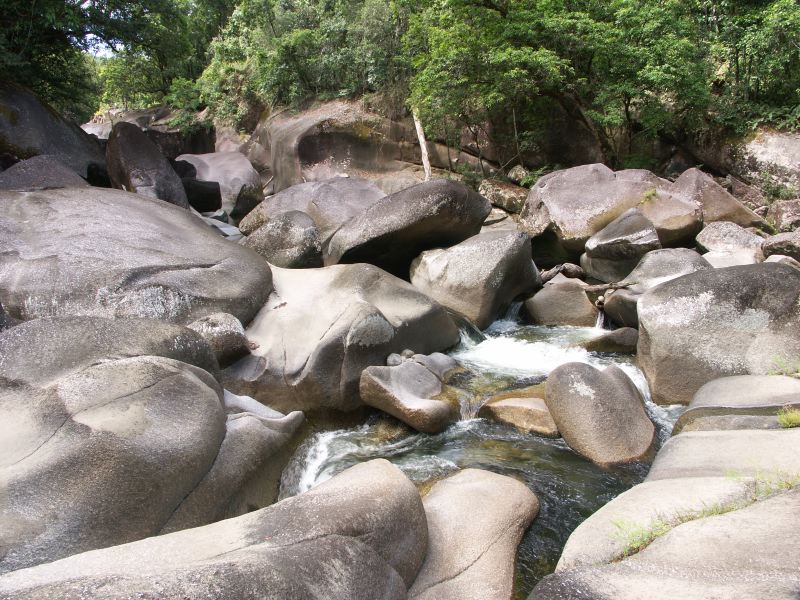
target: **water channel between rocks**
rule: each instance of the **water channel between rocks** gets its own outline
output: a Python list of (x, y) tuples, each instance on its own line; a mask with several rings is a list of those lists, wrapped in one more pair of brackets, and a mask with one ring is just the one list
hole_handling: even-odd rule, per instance
[(484, 333), (463, 331), (461, 344), (449, 353), (466, 369), (451, 382), (466, 392), (461, 401), (462, 419), (440, 434), (432, 435), (416, 433), (377, 415), (355, 428), (316, 432), (303, 442), (284, 471), (279, 497), (285, 498), (305, 491), (358, 463), (383, 457), (397, 466), (421, 488), (458, 470), (471, 467), (484, 469), (520, 479), (535, 492), (540, 502), (540, 513), (519, 547), (516, 574), (516, 598), (525, 599), (538, 580), (553, 571), (567, 538), (580, 523), (601, 506), (646, 477), (648, 465), (637, 464), (611, 469), (601, 469), (571, 451), (561, 439), (550, 439), (474, 417), (483, 402), (496, 393), (542, 383), (549, 372), (564, 363), (578, 361), (601, 367), (616, 364), (628, 374), (644, 395), (648, 413), (658, 429), (660, 443), (666, 440), (683, 407), (659, 407), (652, 403), (645, 378), (630, 356), (592, 353), (572, 345), (600, 334), (601, 328), (524, 326), (512, 319), (498, 320)]

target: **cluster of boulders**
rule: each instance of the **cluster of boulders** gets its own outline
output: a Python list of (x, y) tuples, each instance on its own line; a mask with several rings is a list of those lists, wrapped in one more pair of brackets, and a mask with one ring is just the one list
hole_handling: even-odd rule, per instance
[(783, 429), (777, 417), (780, 411), (800, 407), (800, 380), (784, 376), (739, 375), (714, 379), (700, 388), (677, 423), (671, 439), (661, 448), (645, 481), (612, 500), (584, 521), (570, 536), (554, 574), (541, 581), (530, 596), (531, 600), (598, 597), (633, 598), (651, 597), (655, 589), (662, 597), (762, 597), (795, 598), (800, 587), (800, 543), (786, 523), (800, 508), (800, 429)]
[[(485, 182), (479, 194), (456, 180), (402, 178), (413, 145), (388, 122), (330, 112), (335, 104), (299, 115), (278, 114), (263, 123), (266, 132), (249, 146), (202, 153), (167, 153), (135, 119), (115, 122), (103, 144), (43, 106), (26, 89), (0, 87), (0, 149), (16, 162), (0, 173), (0, 549), (0, 597), (157, 597), (507, 598), (512, 594), (515, 548), (538, 511), (538, 500), (521, 482), (469, 469), (435, 484), (423, 500), (403, 473), (382, 460), (359, 465), (305, 494), (271, 506), (292, 441), (305, 418), (372, 406), (427, 434), (439, 432), (461, 417), (458, 392), (450, 384), (459, 364), (442, 353), (459, 343), (459, 321), (486, 328), (517, 301), (529, 323), (593, 327), (603, 315), (620, 327), (583, 343), (589, 351), (635, 353), (657, 403), (691, 403), (675, 438), (660, 451), (648, 480), (660, 502), (648, 502), (648, 491), (630, 492), (643, 513), (674, 499), (709, 498), (690, 478), (713, 478), (707, 493), (737, 499), (754, 486), (720, 482), (723, 463), (754, 479), (754, 455), (772, 469), (795, 469), (795, 432), (768, 431), (779, 402), (794, 402), (793, 378), (758, 380), (800, 352), (800, 232), (768, 235), (769, 225), (703, 172), (690, 168), (672, 183), (643, 170), (613, 171), (596, 163), (543, 176), (528, 192), (513, 184)], [(569, 362), (550, 373), (544, 385), (495, 397), (482, 406), (481, 415), (540, 435), (561, 436), (575, 452), (603, 467), (652, 458), (657, 436), (640, 391), (622, 370)], [(587, 563), (561, 559), (571, 569), (542, 583), (545, 595), (602, 580), (630, 584), (673, 550), (666, 549), (641, 567), (595, 565), (619, 559), (618, 547)], [(342, 176), (334, 157), (350, 155), (366, 177)], [(797, 494), (770, 501), (777, 511), (795, 508)], [(764, 510), (759, 503), (736, 514), (746, 525)], [(376, 155), (370, 131), (386, 134), (385, 154)], [(774, 458), (777, 447), (790, 448), (790, 457)], [(746, 379), (718, 385), (728, 375)], [(779, 535), (770, 544), (793, 544)]]

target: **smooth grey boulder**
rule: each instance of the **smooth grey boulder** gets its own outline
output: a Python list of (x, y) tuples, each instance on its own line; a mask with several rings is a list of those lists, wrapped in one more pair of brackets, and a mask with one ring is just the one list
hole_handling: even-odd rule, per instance
[(0, 190), (30, 191), (31, 190), (70, 187), (88, 187), (89, 184), (74, 171), (68, 167), (58, 157), (47, 155), (38, 155), (15, 164), (0, 173)]
[(493, 179), (484, 179), (480, 184), (478, 191), (481, 195), (487, 199), (491, 204), (511, 213), (519, 213), (522, 209), (527, 198), (528, 190), (521, 186)]
[(532, 297), (526, 300), (523, 305), (527, 318), (533, 323), (541, 325), (566, 325), (590, 327), (595, 325), (597, 321), (598, 311), (585, 292), (586, 285), (577, 280), (555, 278), (548, 283)]
[(772, 488), (783, 489), (797, 479), (800, 469), (800, 428), (776, 430), (733, 430), (711, 431), (687, 431), (669, 439), (660, 450), (645, 481), (693, 477), (752, 477), (757, 479), (760, 485), (768, 491)]
[(625, 287), (605, 293), (604, 311), (615, 324), (622, 327), (638, 327), (638, 300), (644, 292), (656, 286), (686, 274), (701, 270), (712, 269), (712, 265), (694, 250), (682, 248), (654, 250), (645, 255), (633, 271), (618, 284)]
[(249, 353), (250, 347), (241, 322), (235, 317), (227, 313), (213, 313), (188, 324), (187, 327), (197, 332), (204, 338), (211, 348), (221, 366), (225, 366)]
[[(195, 526), (248, 510), (236, 504), (237, 496), (289, 440), (303, 419), (301, 412), (285, 416), (272, 411), (267, 415), (258, 403), (227, 402), (212, 374), (219, 371), (212, 351), (198, 333), (180, 326), (146, 319), (108, 319), (92, 317), (58, 317), (32, 320), (0, 333), (0, 378), (5, 384), (0, 394), (0, 490), (4, 508), (0, 513), (3, 548), (0, 572), (18, 569), (89, 550), (157, 535), (168, 523)], [(249, 436), (240, 435), (249, 419)], [(273, 475), (275, 488), (280, 474)]]
[(633, 293), (641, 294), (654, 287), (671, 280), (696, 271), (710, 270), (711, 266), (698, 253), (693, 250), (682, 248), (654, 250), (643, 257), (635, 269), (624, 279), (620, 283)]
[(249, 395), (282, 412), (286, 409), (312, 410), (325, 408), (346, 411), (363, 406), (358, 395), (359, 380), (364, 369), (373, 365), (383, 365), (388, 354), (411, 348), (422, 355), (443, 350), (459, 342), (458, 329), (444, 308), (405, 282), (371, 265), (359, 264), (299, 270), (273, 268), (275, 290), (247, 330), (247, 337), (258, 345), (250, 354), (226, 370), (224, 380), (231, 391)]
[(515, 558), (518, 546), (524, 533), (538, 514), (539, 502), (535, 495), (522, 483), (512, 478), (476, 469), (466, 469), (435, 484), (423, 499), (428, 527), (428, 552), (419, 574), (409, 592), (408, 600), (437, 600), (445, 598), (464, 600), (505, 600), (512, 597), (514, 586)]
[(452, 246), (478, 233), (491, 208), (487, 200), (461, 184), (450, 180), (438, 179), (416, 185), (381, 199), (343, 225), (330, 240), (325, 260), (327, 264), (364, 262), (376, 265), (397, 276), (407, 279), (410, 264), (421, 252), (434, 248)]
[(545, 401), (555, 423), (565, 442), (577, 453), (602, 466), (626, 463), (644, 459), (651, 449), (655, 440), (655, 427), (646, 412), (641, 394), (625, 373), (614, 365), (601, 371), (586, 363), (566, 363), (552, 371), (546, 381)]
[(341, 600), (404, 600), (426, 555), (427, 537), (426, 517), (417, 488), (395, 467), (383, 459), (356, 465), (308, 492), (238, 518), (84, 554), (0, 577), (0, 598), (59, 598), (70, 597), (123, 599), (136, 595), (169, 599), (212, 597), (233, 599), (260, 598), (275, 600), (298, 598)]
[(5, 209), (0, 216), (0, 301), (11, 316), (23, 320), (52, 315), (139, 316), (186, 324), (216, 311), (229, 313), (247, 324), (265, 302), (271, 290), (270, 268), (256, 253), (225, 240), (188, 211), (157, 201), (120, 191), (92, 188), (31, 192), (0, 192), (0, 201)]
[(486, 328), (504, 312), (515, 298), (531, 293), (541, 286), (538, 271), (531, 257), (530, 240), (527, 234), (519, 232), (498, 232), (480, 233), (448, 249), (437, 249), (424, 252), (411, 263), (410, 276), (412, 285), (447, 308), (464, 316), (481, 329)]
[(662, 284), (644, 294), (638, 304), (639, 328), (638, 361), (649, 382), (654, 401), (660, 404), (688, 403), (700, 387), (711, 380), (730, 375), (768, 374), (778, 359), (790, 360), (800, 354), (800, 271), (786, 265), (770, 263), (699, 271)]
[[(224, 407), (226, 414), (225, 435), (213, 464), (203, 478), (181, 503), (161, 529), (160, 534), (201, 526), (225, 518), (239, 516), (277, 500), (282, 469), (290, 458), (285, 451), (291, 448), (289, 443), (304, 420), (303, 412), (295, 411), (285, 415), (269, 408), (249, 397), (236, 395), (224, 390)], [(248, 494), (250, 486), (256, 489)]]
[(673, 435), (678, 433), (697, 419), (712, 416), (739, 415), (764, 416), (774, 416), (783, 407), (788, 406), (800, 409), (800, 380), (788, 376), (772, 375), (743, 375), (719, 378), (711, 381), (702, 386), (694, 396), (687, 409), (679, 418), (674, 427)]
[(788, 233), (782, 233), (771, 237), (764, 241), (762, 248), (765, 257), (776, 255), (784, 255), (794, 259), (800, 262), (800, 230)]
[(321, 267), (323, 263), (321, 248), (320, 233), (313, 221), (307, 214), (299, 211), (289, 211), (275, 216), (251, 234), (243, 241), (243, 245), (255, 251), (274, 266), (285, 268), (308, 268)]
[(646, 171), (633, 169), (616, 172), (601, 164), (591, 164), (554, 172), (544, 176), (531, 189), (521, 215), (523, 227), (533, 238), (552, 231), (566, 251), (575, 254), (583, 252), (586, 241), (629, 209), (636, 208), (655, 226), (662, 245), (675, 245), (693, 238), (700, 229), (702, 222), (702, 211), (697, 201), (672, 191), (672, 184)]
[(763, 238), (731, 222), (721, 221), (707, 224), (701, 232), (696, 236), (697, 247), (706, 252), (733, 252), (743, 250), (749, 250), (753, 251), (760, 250), (764, 242)]
[(0, 375), (5, 383), (0, 394), (0, 490), (4, 499), (2, 525), (4, 548), (0, 571), (8, 571), (60, 558), (70, 554), (154, 535), (212, 464), (225, 432), (220, 388), (209, 373), (218, 369), (211, 350), (197, 333), (175, 325), (139, 319), (114, 320), (83, 317), (36, 319), (0, 333)]
[(106, 147), (106, 160), (111, 181), (114, 187), (143, 196), (159, 199), (183, 208), (190, 207), (182, 182), (170, 164), (157, 147), (140, 128), (131, 123), (118, 122), (113, 128)]
[(639, 549), (630, 547), (637, 542), (641, 532), (654, 531), (664, 531), (714, 510), (721, 511), (744, 507), (756, 500), (756, 484), (753, 478), (698, 477), (685, 479), (667, 479), (642, 483), (633, 487), (607, 503), (579, 525), (567, 540), (556, 568), (557, 572), (572, 568), (614, 562)]
[(760, 249), (749, 249), (748, 248), (730, 251), (715, 251), (703, 253), (703, 258), (716, 269), (755, 264), (763, 262), (763, 255)]
[(638, 328), (638, 319), (637, 304), (641, 295), (624, 289), (608, 290), (604, 296), (603, 311), (605, 316), (608, 317), (613, 324), (621, 328)]
[[(361, 401), (391, 415), (418, 431), (431, 434), (442, 432), (448, 425), (457, 420), (460, 414), (458, 408), (443, 398), (438, 398), (444, 391), (444, 377), (449, 370), (458, 368), (458, 362), (442, 354), (433, 354), (432, 359), (432, 369), (427, 366), (425, 360), (405, 360), (394, 366), (372, 366), (365, 368), (360, 377), (359, 392)], [(449, 368), (441, 369), (441, 362), (449, 362)]]
[(587, 240), (585, 254), (581, 256), (581, 266), (588, 275), (601, 281), (614, 282), (622, 280), (636, 267), (643, 256), (651, 251), (660, 249), (661, 245), (655, 227), (636, 207), (625, 212)]
[(789, 600), (796, 598), (800, 588), (800, 543), (786, 523), (792, 522), (800, 508), (800, 490), (795, 489), (730, 512), (689, 521), (674, 528), (631, 557), (615, 564), (577, 568), (560, 571), (543, 579), (529, 596), (529, 600), (574, 600), (590, 598), (637, 600), (642, 598), (704, 600), (711, 598), (770, 598)]
[(591, 352), (631, 354), (635, 354), (638, 340), (638, 332), (635, 328), (627, 327), (622, 327), (615, 330), (604, 332), (598, 336), (581, 343), (578, 345)]
[(309, 215), (319, 230), (323, 247), (327, 249), (327, 243), (333, 235), (342, 225), (386, 196), (374, 183), (362, 179), (346, 177), (336, 177), (321, 181), (313, 181), (294, 185), (268, 197), (240, 222), (238, 227), (248, 236), (271, 219), (283, 213), (294, 211), (300, 211)]
[(30, 91), (9, 81), (3, 81), (0, 85), (0, 147), (19, 158), (24, 159), (39, 155), (54, 156), (70, 169), (82, 177), (87, 177), (92, 169), (99, 167), (102, 171), (105, 167), (105, 159), (102, 148), (96, 139), (84, 132), (81, 128), (58, 115), (57, 111), (40, 100)]
[(479, 417), (488, 419), (513, 426), (523, 431), (535, 433), (548, 437), (558, 437), (559, 433), (555, 423), (544, 400), (536, 397), (506, 397), (502, 399), (484, 404), (477, 413)]
[(713, 222), (721, 221), (734, 223), (742, 227), (763, 227), (767, 225), (761, 217), (748, 208), (715, 181), (713, 177), (695, 168), (690, 168), (683, 172), (673, 184), (673, 191), (696, 201), (702, 206), (703, 222), (707, 225)]
[(241, 219), (258, 205), (263, 199), (261, 179), (258, 173), (245, 155), (237, 151), (203, 153), (201, 154), (182, 154), (177, 157), (176, 161), (184, 161), (190, 164), (195, 168), (197, 180), (218, 183), (221, 197), (221, 208), (235, 220)]

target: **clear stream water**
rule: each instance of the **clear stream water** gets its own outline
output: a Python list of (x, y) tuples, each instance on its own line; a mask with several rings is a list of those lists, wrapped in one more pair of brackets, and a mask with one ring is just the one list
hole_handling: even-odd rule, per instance
[(647, 473), (648, 465), (635, 464), (613, 469), (601, 469), (572, 452), (563, 441), (521, 432), (515, 428), (474, 417), (480, 407), (493, 394), (543, 382), (550, 371), (567, 362), (580, 361), (600, 367), (616, 364), (628, 374), (644, 395), (648, 412), (658, 428), (660, 443), (666, 439), (683, 407), (659, 407), (652, 403), (645, 378), (629, 356), (591, 353), (572, 344), (600, 335), (602, 328), (523, 326), (513, 318), (496, 321), (486, 332), (463, 330), (461, 344), (449, 353), (466, 369), (451, 382), (463, 392), (459, 394), (462, 419), (438, 435), (421, 434), (408, 429), (388, 417), (376, 415), (360, 426), (314, 433), (300, 445), (283, 474), (280, 495), (284, 498), (307, 490), (355, 464), (377, 458), (385, 458), (399, 467), (408, 477), (422, 488), (460, 469), (474, 467), (510, 476), (524, 482), (540, 499), (540, 513), (521, 543), (517, 559), (516, 596), (523, 600), (542, 577), (552, 572), (569, 535), (583, 520), (608, 501), (642, 480)]

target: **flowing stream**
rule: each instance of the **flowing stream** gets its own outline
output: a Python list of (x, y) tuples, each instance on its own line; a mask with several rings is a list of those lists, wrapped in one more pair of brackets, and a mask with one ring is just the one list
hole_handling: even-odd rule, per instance
[(645, 378), (629, 356), (591, 353), (573, 344), (597, 336), (603, 331), (599, 328), (523, 326), (517, 323), (513, 305), (507, 318), (496, 322), (485, 332), (463, 328), (461, 344), (449, 353), (466, 369), (450, 382), (459, 390), (462, 419), (437, 436), (417, 433), (390, 418), (376, 414), (355, 428), (316, 432), (303, 442), (285, 470), (281, 482), (281, 498), (301, 493), (330, 478), (350, 466), (376, 458), (386, 458), (397, 466), (424, 491), (434, 482), (460, 469), (471, 467), (484, 469), (517, 478), (535, 492), (540, 502), (540, 513), (521, 543), (517, 559), (516, 598), (524, 599), (543, 576), (552, 572), (569, 535), (583, 520), (604, 504), (645, 477), (648, 466), (639, 464), (611, 469), (601, 469), (572, 452), (561, 439), (549, 439), (475, 417), (481, 405), (494, 394), (543, 382), (550, 371), (567, 362), (580, 361), (600, 367), (616, 364), (628, 374), (645, 397), (648, 414), (657, 426), (660, 444), (666, 439), (683, 407), (659, 407), (652, 403)]

